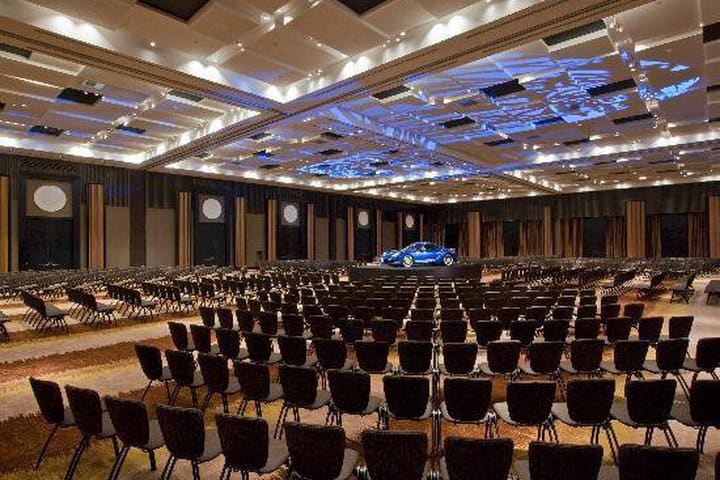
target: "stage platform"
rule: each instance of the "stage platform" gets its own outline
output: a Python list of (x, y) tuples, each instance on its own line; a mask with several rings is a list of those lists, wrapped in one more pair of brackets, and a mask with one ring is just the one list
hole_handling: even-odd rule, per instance
[(349, 279), (352, 281), (361, 281), (379, 277), (410, 277), (408, 276), (460, 279), (480, 279), (482, 275), (482, 264), (457, 264), (449, 266), (418, 266), (410, 267), (394, 266), (374, 264), (349, 267)]

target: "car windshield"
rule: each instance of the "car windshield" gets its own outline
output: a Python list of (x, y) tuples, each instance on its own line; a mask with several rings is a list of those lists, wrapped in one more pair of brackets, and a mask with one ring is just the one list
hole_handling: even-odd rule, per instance
[(441, 248), (437, 245), (428, 243), (430, 244), (426, 244), (424, 248), (425, 251), (430, 252), (438, 251)]

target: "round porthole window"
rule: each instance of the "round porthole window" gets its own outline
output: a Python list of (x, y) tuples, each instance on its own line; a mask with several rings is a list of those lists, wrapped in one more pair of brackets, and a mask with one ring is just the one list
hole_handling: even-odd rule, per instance
[(292, 204), (286, 204), (283, 209), (283, 218), (287, 224), (293, 224), (297, 222), (298, 218), (298, 210), (296, 206)]
[(404, 222), (407, 229), (410, 230), (414, 228), (415, 224), (415, 219), (413, 215), (409, 214), (405, 216), (405, 222)]
[(367, 227), (369, 224), (369, 215), (367, 211), (363, 210), (358, 213), (358, 225), (362, 227)]
[(202, 213), (207, 219), (214, 220), (218, 219), (222, 214), (222, 205), (217, 199), (213, 198), (208, 198), (203, 201), (202, 206)]
[(36, 206), (41, 210), (50, 213), (54, 213), (63, 209), (67, 203), (67, 197), (64, 191), (59, 187), (55, 185), (43, 185), (36, 189), (33, 195), (33, 200)]

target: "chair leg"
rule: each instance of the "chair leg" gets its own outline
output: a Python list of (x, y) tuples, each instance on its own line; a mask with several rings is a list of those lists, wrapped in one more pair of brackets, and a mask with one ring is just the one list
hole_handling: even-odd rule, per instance
[[(211, 399), (213, 395), (213, 392), (209, 391), (208, 392), (203, 403), (201, 410), (203, 414), (204, 414), (208, 407), (210, 403)], [(196, 403), (196, 396), (194, 396), (193, 400), (193, 404), (195, 407)]]
[(273, 435), (275, 439), (281, 438), (281, 426), (283, 422), (283, 416), (288, 414), (287, 413), (288, 407), (284, 402), (279, 413), (274, 433)]
[(696, 444), (696, 448), (700, 454), (704, 453), (704, 446), (707, 432), (708, 428), (707, 426), (701, 426), (698, 431), (698, 434)]
[(243, 399), (240, 404), (238, 410), (237, 415), (242, 416), (244, 416), (244, 414), (248, 401), (245, 399)]
[(155, 456), (154, 450), (149, 450), (148, 453), (151, 471), (156, 471), (157, 469), (156, 457)]
[(200, 477), (199, 466), (196, 462), (192, 462), (192, 470), (193, 480), (200, 480)]
[(140, 402), (143, 402), (145, 397), (147, 394), (152, 385), (153, 380), (150, 380), (147, 385), (142, 394), (140, 400)]
[(120, 471), (128, 453), (130, 449), (130, 446), (123, 445), (123, 446), (112, 467), (107, 480), (114, 480), (118, 478)]
[(608, 440), (613, 458), (615, 464), (617, 464), (617, 457), (618, 441), (611, 423), (612, 422), (608, 421), (602, 426), (605, 430)]
[(167, 461), (161, 476), (161, 480), (165, 480), (169, 479), (171, 475), (177, 460), (174, 456), (170, 456)]
[(111, 437), (111, 438), (113, 445), (114, 452), (116, 457), (118, 457), (120, 453), (118, 446), (117, 437), (115, 436)]
[(190, 387), (191, 394), (192, 400), (192, 404), (194, 408), (198, 408), (199, 404), (198, 399), (198, 393), (196, 388)]
[(48, 436), (41, 450), (36, 462), (34, 469), (36, 470), (38, 469), (47, 450), (51, 441), (54, 437), (59, 428), (59, 424), (56, 424)]
[(167, 380), (163, 382), (165, 387), (168, 399), (168, 402), (170, 402), (171, 398), (171, 392), (169, 384), (169, 380), (168, 382)]
[(81, 456), (87, 447), (90, 441), (90, 438), (84, 435), (77, 446), (67, 470), (65, 476), (65, 480), (71, 480), (73, 477)]
[(223, 409), (224, 413), (229, 413), (228, 399), (226, 394), (224, 393), (222, 394), (221, 394)]

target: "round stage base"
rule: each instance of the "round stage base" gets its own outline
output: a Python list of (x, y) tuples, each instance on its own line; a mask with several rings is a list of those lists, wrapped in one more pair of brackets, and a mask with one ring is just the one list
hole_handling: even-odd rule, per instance
[(482, 275), (482, 264), (456, 264), (449, 266), (417, 266), (409, 267), (382, 265), (375, 264), (350, 267), (348, 272), (350, 281), (364, 281), (379, 277), (432, 277), (436, 279), (443, 278), (456, 279), (460, 280), (465, 279), (480, 280)]

